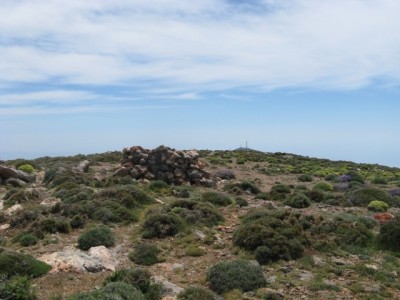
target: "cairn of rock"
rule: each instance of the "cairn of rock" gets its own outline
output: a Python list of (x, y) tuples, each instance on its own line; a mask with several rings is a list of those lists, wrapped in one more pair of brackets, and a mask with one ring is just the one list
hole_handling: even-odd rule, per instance
[(131, 175), (134, 179), (161, 180), (170, 183), (179, 185), (186, 182), (208, 186), (214, 186), (214, 181), (210, 180), (211, 174), (204, 170), (204, 165), (199, 160), (199, 156), (198, 152), (194, 150), (180, 151), (164, 146), (160, 146), (154, 150), (145, 149), (139, 146), (135, 146), (123, 149), (123, 158), (121, 162), (122, 167), (115, 172), (115, 175), (120, 176)]

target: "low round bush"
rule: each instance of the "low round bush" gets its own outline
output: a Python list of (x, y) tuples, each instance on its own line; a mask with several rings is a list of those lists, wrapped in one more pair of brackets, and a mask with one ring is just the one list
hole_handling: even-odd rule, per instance
[(298, 181), (303, 182), (312, 182), (313, 178), (311, 175), (306, 174), (302, 174), (298, 176), (297, 179)]
[(151, 238), (156, 237), (161, 238), (174, 235), (178, 233), (182, 227), (182, 223), (178, 216), (172, 213), (165, 214), (161, 213), (152, 214), (147, 217), (142, 226), (142, 236), (145, 238)]
[(285, 199), (287, 195), (291, 193), (291, 190), (289, 186), (287, 185), (281, 184), (277, 184), (271, 188), (270, 193), (270, 198), (273, 200), (283, 200)]
[(323, 182), (319, 182), (314, 185), (312, 190), (315, 191), (324, 191), (326, 192), (333, 191), (333, 187), (329, 183)]
[(238, 205), (240, 207), (248, 206), (249, 205), (246, 199), (245, 199), (241, 197), (236, 197), (235, 200), (236, 205)]
[(400, 216), (398, 215), (391, 221), (386, 223), (381, 226), (380, 231), (377, 237), (377, 240), (380, 247), (386, 250), (396, 251), (400, 251)]
[(377, 188), (369, 187), (365, 187), (367, 188), (360, 188), (353, 191), (348, 194), (347, 198), (349, 203), (354, 206), (359, 206), (366, 207), (370, 202), (375, 200), (382, 201), (387, 203), (389, 200), (390, 195), (385, 191)]
[[(304, 231), (306, 220), (299, 214), (294, 213), (287, 210), (267, 211), (256, 211), (247, 215), (242, 221), (242, 223), (233, 235), (233, 243), (238, 246), (247, 250), (254, 251), (261, 246), (265, 246), (270, 250), (264, 251), (268, 257), (265, 261), (275, 261), (281, 259), (287, 260), (296, 259), (302, 257), (304, 249), (304, 245), (309, 243)], [(258, 251), (267, 249), (263, 248)]]
[(15, 276), (10, 279), (3, 275), (0, 275), (0, 299), (19, 300), (37, 300), (37, 297), (35, 291), (31, 286), (31, 282), (30, 282), (29, 278), (25, 277)]
[(212, 204), (218, 206), (226, 206), (231, 204), (232, 203), (232, 199), (229, 197), (221, 193), (213, 192), (206, 192), (202, 194), (201, 199), (202, 201), (211, 203)]
[(134, 268), (130, 269), (122, 269), (115, 272), (105, 279), (104, 285), (112, 282), (123, 282), (132, 286), (144, 293), (148, 292), (151, 286), (151, 274), (148, 270), (140, 268)]
[(374, 177), (371, 181), (372, 184), (377, 184), (386, 185), (388, 182), (385, 178), (381, 177)]
[(262, 269), (259, 265), (256, 265), (250, 261), (242, 260), (235, 260), (231, 261), (226, 261), (215, 264), (207, 271), (207, 280), (211, 289), (218, 293), (223, 293), (235, 289), (239, 289), (244, 292), (256, 290), (257, 289), (266, 286), (266, 281)]
[(147, 265), (147, 266), (155, 264), (159, 262), (158, 255), (161, 251), (160, 250), (157, 246), (151, 244), (141, 243), (136, 246), (134, 251), (132, 251), (129, 255), (129, 259), (137, 264), (142, 265)]
[(305, 195), (301, 193), (295, 195), (289, 199), (285, 201), (285, 204), (291, 207), (296, 208), (304, 208), (309, 207), (311, 203), (309, 198)]
[(367, 209), (368, 207), (368, 210), (376, 212), (385, 212), (387, 211), (389, 207), (388, 204), (382, 201), (374, 200), (369, 203)]
[(149, 189), (153, 191), (159, 191), (169, 189), (170, 186), (164, 181), (162, 180), (153, 180), (155, 181), (151, 181), (151, 183), (149, 185)]
[(134, 300), (132, 299), (139, 300), (145, 300), (143, 293), (134, 287), (126, 283), (122, 282), (112, 282), (98, 290), (93, 291), (84, 293), (79, 293), (68, 298), (70, 300)]
[(16, 275), (34, 277), (34, 278), (39, 277), (45, 274), (51, 270), (51, 266), (34, 258), (32, 256), (10, 251), (4, 251), (0, 253), (0, 274), (3, 274), (9, 278)]
[(19, 165), (18, 170), (28, 173), (29, 174), (30, 174), (34, 172), (34, 169), (32, 165), (28, 164), (24, 164), (20, 166)]
[(177, 295), (177, 299), (180, 300), (214, 300), (218, 299), (216, 295), (210, 290), (199, 286), (189, 286)]
[(99, 227), (94, 228), (87, 231), (81, 234), (78, 239), (78, 247), (82, 250), (89, 250), (91, 247), (100, 246), (102, 245), (106, 247), (111, 247), (115, 245), (115, 239), (114, 235), (111, 230), (107, 227), (103, 226), (99, 226)]
[(38, 241), (38, 238), (32, 234), (30, 233), (23, 235), (19, 240), (21, 246), (27, 247), (29, 246), (36, 245)]

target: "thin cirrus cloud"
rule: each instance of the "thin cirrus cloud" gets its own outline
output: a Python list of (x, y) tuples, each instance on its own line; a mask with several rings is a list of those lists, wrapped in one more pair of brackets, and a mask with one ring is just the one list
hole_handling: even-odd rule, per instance
[[(23, 87), (25, 93), (33, 93), (25, 85), (56, 85), (62, 88), (69, 85), (78, 86), (77, 91), (72, 91), (71, 99), (86, 100), (95, 94), (101, 98), (98, 86), (118, 87), (119, 92), (128, 92), (133, 96), (132, 85), (153, 81), (169, 93), (167, 89), (178, 90), (177, 99), (193, 99), (203, 92), (223, 92), (229, 89), (249, 87), (253, 90), (262, 92), (287, 87), (336, 90), (361, 88), (379, 82), (388, 85), (398, 85), (400, 78), (400, 35), (396, 30), (400, 25), (398, 14), (400, 2), (395, 0), (340, 0), (236, 1), (204, 0), (200, 1), (124, 0), (107, 1), (103, 0), (84, 1), (26, 0), (17, 1), (5, 0), (0, 5), (0, 91), (0, 105), (5, 103), (18, 105), (37, 102), (37, 97), (18, 95), (9, 96), (8, 88)], [(140, 88), (140, 93), (152, 99), (154, 85), (148, 84)], [(52, 91), (44, 90), (35, 94), (43, 96), (42, 101), (52, 101)], [(91, 92), (79, 92), (79, 86), (83, 86)]]

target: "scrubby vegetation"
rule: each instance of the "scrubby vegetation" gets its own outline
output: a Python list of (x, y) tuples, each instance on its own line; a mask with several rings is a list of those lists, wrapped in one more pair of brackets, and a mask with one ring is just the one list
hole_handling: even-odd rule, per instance
[[(398, 255), (400, 248), (399, 210), (400, 206), (400, 169), (376, 165), (318, 159), (283, 153), (264, 153), (256, 151), (200, 151), (201, 160), (213, 181), (204, 186), (196, 184), (173, 185), (161, 180), (135, 180), (128, 174), (116, 175), (122, 155), (118, 152), (68, 157), (10, 161), (6, 163), (31, 175), (36, 181), (18, 186), (1, 181), (0, 194), (4, 207), (0, 214), (0, 259), (0, 299), (135, 299), (158, 300), (165, 296), (165, 289), (152, 276), (183, 288), (177, 299), (289, 299), (293, 298), (328, 299), (368, 299), (372, 296), (377, 299), (400, 299), (400, 288), (396, 274), (400, 274)], [(76, 245), (85, 251), (96, 245), (111, 247), (107, 251), (120, 263), (115, 272), (81, 273), (67, 271), (53, 274), (47, 274), (51, 267), (35, 259), (61, 250), (78, 251)], [(89, 161), (90, 169), (82, 173), (74, 167), (84, 159)]]
[(207, 271), (207, 280), (212, 290), (218, 293), (223, 293), (235, 289), (239, 289), (244, 292), (256, 290), (258, 288), (266, 286), (266, 282), (261, 267), (256, 265), (249, 261), (241, 260), (235, 260), (233, 261), (225, 261), (214, 265)]

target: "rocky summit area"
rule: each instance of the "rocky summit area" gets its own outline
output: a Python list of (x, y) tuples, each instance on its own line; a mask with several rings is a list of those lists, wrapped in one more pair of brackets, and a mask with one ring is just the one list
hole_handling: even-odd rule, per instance
[(386, 166), (320, 159), (285, 153), (267, 153), (245, 149), (232, 151), (178, 150), (163, 146), (153, 149), (134, 146), (119, 151), (67, 157), (45, 157), (32, 160), (20, 159), (0, 162), (0, 299), (138, 299), (155, 300), (192, 299), (199, 300), (228, 299), (400, 299), (400, 169)]

